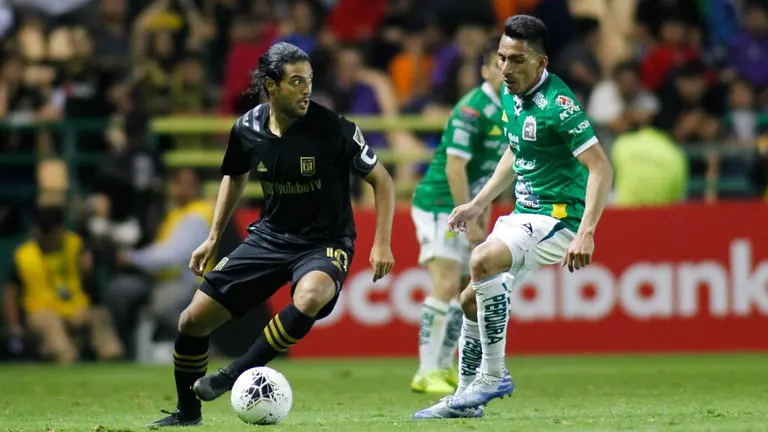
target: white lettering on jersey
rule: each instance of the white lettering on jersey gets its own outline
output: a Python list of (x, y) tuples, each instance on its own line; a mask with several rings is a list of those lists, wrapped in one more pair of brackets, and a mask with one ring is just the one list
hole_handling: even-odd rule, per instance
[(455, 129), (453, 135), (452, 139), (453, 143), (464, 146), (469, 146), (470, 142), (469, 143), (470, 137), (469, 132), (459, 129)]
[(589, 120), (585, 120), (580, 123), (574, 128), (571, 129), (567, 132), (571, 135), (576, 135), (581, 133), (585, 130), (590, 126)]
[(544, 109), (547, 105), (548, 103), (544, 96), (541, 92), (537, 92), (534, 97), (533, 100), (536, 105), (541, 109)]
[(573, 114), (581, 111), (581, 107), (574, 105), (572, 105), (568, 107), (563, 109), (563, 110), (559, 115), (561, 121), (564, 121), (568, 119)]

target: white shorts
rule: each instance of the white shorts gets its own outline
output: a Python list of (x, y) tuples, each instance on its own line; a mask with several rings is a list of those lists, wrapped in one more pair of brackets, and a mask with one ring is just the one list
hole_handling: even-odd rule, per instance
[(558, 263), (562, 261), (572, 241), (575, 237), (575, 233), (566, 228), (559, 220), (549, 216), (533, 214), (510, 214), (510, 215), (499, 217), (489, 237), (497, 239), (504, 243), (510, 250), (513, 263), (508, 273), (515, 278), (510, 289), (519, 287), (530, 273), (543, 266)]
[(411, 206), (411, 213), (412, 219), (416, 228), (417, 237), (420, 245), (419, 264), (424, 265), (433, 258), (443, 258), (458, 262), (462, 267), (462, 275), (469, 275), (470, 245), (465, 233), (451, 231), (448, 226), (449, 213), (430, 212)]

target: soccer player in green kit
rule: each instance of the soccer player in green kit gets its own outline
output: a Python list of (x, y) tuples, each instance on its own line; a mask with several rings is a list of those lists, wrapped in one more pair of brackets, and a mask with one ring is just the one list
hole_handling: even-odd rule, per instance
[(471, 285), (461, 293), (461, 301), (465, 316), (461, 338), (479, 338), (482, 347), (481, 364), (474, 377), (461, 375), (459, 380), (472, 380), (464, 390), (461, 382), (455, 395), (443, 398), (438, 404), (415, 413), (414, 418), (480, 417), (487, 402), (511, 394), (515, 386), (505, 364), (506, 331), (509, 318), (510, 292), (520, 286), (533, 271), (544, 265), (560, 263), (572, 272), (590, 264), (595, 246), (593, 237), (606, 202), (613, 178), (612, 167), (572, 91), (556, 76), (547, 72), (547, 28), (538, 18), (517, 14), (507, 20), (498, 50), (500, 68), (505, 82), (501, 97), (505, 124), (504, 129), (509, 145), (492, 176), (480, 192), (468, 203), (460, 205), (452, 211), (448, 223), (452, 230), (466, 231), (469, 224), (478, 218), (491, 201), (515, 181), (516, 204), (512, 214), (499, 218), (487, 239), (472, 251), (470, 261)]
[[(504, 136), (500, 95), (502, 78), (497, 59), (495, 39), (485, 52), (481, 72), (484, 82), (464, 96), (453, 109), (446, 124), (440, 143), (422, 181), (415, 190), (412, 203), (412, 215), (420, 245), (419, 263), (427, 267), (433, 282), (433, 289), (422, 306), (422, 316), (419, 334), (419, 350), (420, 366), (411, 383), (412, 390), (419, 393), (452, 394), (458, 382), (458, 375), (453, 363), (461, 330), (463, 313), (458, 298), (460, 292), (469, 284), (469, 260), (471, 248), (483, 242), (487, 233), (488, 217), (480, 217), (481, 221), (469, 223), (466, 232), (456, 233), (448, 228), (448, 216), (455, 206), (468, 202), (487, 182), (508, 145)], [(476, 345), (468, 348), (479, 354), (479, 340)], [(475, 367), (479, 366), (479, 355), (475, 355)]]

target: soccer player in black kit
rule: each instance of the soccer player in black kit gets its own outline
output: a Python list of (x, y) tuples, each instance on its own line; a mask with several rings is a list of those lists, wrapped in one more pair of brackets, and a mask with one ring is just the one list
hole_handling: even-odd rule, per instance
[[(374, 245), (369, 255), (375, 280), (387, 275), (394, 265), (390, 245), (394, 208), (394, 190), (391, 177), (367, 145), (359, 128), (340, 115), (310, 101), (313, 72), (307, 54), (289, 43), (276, 43), (260, 58), (254, 80), (255, 89), (266, 93), (270, 102), (258, 106), (240, 117), (232, 128), (221, 168), (223, 175), (209, 238), (192, 254), (190, 269), (205, 278), (189, 306), (181, 314), (174, 349), (174, 373), (178, 398), (177, 409), (148, 427), (202, 425), (201, 400), (210, 401), (229, 391), (240, 374), (253, 367), (264, 365), (307, 335), (315, 321), (330, 314), (337, 300), (354, 253), (355, 230), (350, 195), (350, 173), (354, 172), (365, 179), (374, 188), (377, 219)], [(257, 340), (244, 355), (214, 374), (207, 376), (209, 334), (231, 317), (238, 317), (267, 299), (290, 280), (293, 302), (273, 317)], [(265, 204), (259, 220), (248, 227), (249, 235), (234, 251), (203, 276), (203, 269), (214, 254), (218, 240), (240, 197), (252, 167), (254, 176), (261, 182), (265, 196)]]

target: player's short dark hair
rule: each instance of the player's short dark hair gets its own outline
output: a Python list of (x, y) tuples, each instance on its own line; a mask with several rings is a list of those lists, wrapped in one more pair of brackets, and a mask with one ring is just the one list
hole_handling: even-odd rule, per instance
[(268, 93), (266, 87), (266, 81), (268, 77), (278, 83), (281, 81), (284, 75), (285, 65), (303, 62), (309, 62), (310, 58), (308, 54), (296, 46), (286, 42), (280, 42), (271, 46), (259, 59), (257, 69), (252, 72), (252, 83), (250, 92), (268, 98)]
[(504, 34), (510, 38), (524, 41), (539, 54), (548, 55), (548, 30), (545, 24), (539, 19), (535, 17), (527, 15), (514, 15), (506, 20), (504, 27)]

